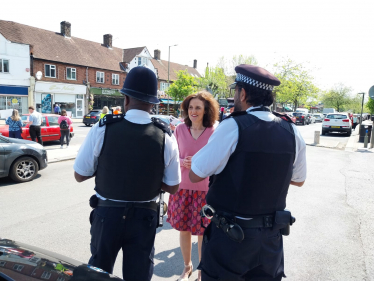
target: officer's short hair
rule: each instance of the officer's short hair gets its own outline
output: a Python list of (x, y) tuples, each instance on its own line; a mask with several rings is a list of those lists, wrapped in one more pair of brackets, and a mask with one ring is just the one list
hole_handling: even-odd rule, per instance
[(261, 105), (266, 106), (270, 106), (274, 101), (272, 90), (267, 90), (244, 83), (238, 82), (236, 86), (238, 87), (239, 93), (243, 87), (246, 93), (246, 102), (247, 104), (251, 104), (253, 106), (259, 106)]

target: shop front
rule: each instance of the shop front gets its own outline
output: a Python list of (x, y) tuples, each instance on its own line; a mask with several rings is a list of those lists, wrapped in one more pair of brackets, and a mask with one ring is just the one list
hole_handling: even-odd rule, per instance
[(0, 119), (4, 119), (12, 114), (13, 109), (17, 109), (20, 114), (24, 114), (28, 113), (28, 86), (16, 86), (4, 85), (0, 85)]
[(92, 87), (91, 89), (90, 87), (90, 93), (94, 95), (94, 100), (93, 109), (101, 109), (105, 106), (106, 106), (110, 109), (115, 108), (113, 107), (120, 106), (123, 111), (124, 103), (124, 96), (116, 89), (112, 89), (96, 88)]
[(35, 103), (37, 111), (43, 113), (54, 113), (53, 109), (55, 104), (59, 104), (61, 109), (66, 109), (68, 116), (75, 118), (80, 118), (84, 116), (85, 110), (85, 104), (84, 99), (86, 96), (86, 86), (73, 84), (59, 83), (37, 81), (35, 87)]

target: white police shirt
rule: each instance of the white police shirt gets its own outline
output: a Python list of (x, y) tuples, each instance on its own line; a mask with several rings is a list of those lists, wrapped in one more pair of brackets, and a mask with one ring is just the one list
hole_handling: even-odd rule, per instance
[[(235, 150), (238, 142), (239, 132), (237, 124), (233, 118), (229, 118), (221, 123), (215, 130), (208, 142), (200, 151), (193, 156), (191, 168), (194, 173), (198, 176), (204, 178), (212, 175), (221, 173), (225, 167), (231, 155)], [(292, 126), (295, 134), (296, 146), (296, 153), (293, 167), (293, 171), (291, 181), (297, 182), (301, 182), (305, 181), (307, 172), (306, 161), (306, 145), (300, 133), (294, 124)], [(250, 112), (251, 109), (258, 108), (256, 107), (247, 108), (248, 113), (253, 115), (264, 121), (272, 121), (276, 117), (271, 112), (261, 111), (256, 111)]]
[[(91, 176), (95, 173), (97, 166), (99, 157), (103, 144), (106, 126), (100, 127), (98, 121), (90, 130), (79, 150), (74, 165), (74, 170), (79, 174), (83, 176)], [(165, 134), (164, 160), (165, 166), (163, 180), (164, 183), (170, 186), (176, 185), (181, 182), (181, 176), (179, 158), (179, 152), (177, 142), (173, 134), (171, 138), (168, 134)], [(148, 124), (152, 122), (150, 114), (144, 111), (132, 109), (126, 112), (125, 119), (132, 123), (139, 124)], [(109, 199), (115, 201), (121, 201), (102, 197), (100, 194), (96, 193), (97, 197), (104, 200)]]

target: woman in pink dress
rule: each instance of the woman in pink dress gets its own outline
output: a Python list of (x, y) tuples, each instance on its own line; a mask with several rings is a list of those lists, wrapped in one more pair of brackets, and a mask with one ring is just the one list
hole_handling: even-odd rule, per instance
[[(193, 270), (191, 259), (191, 235), (198, 235), (198, 246), (199, 260), (201, 257), (201, 249), (204, 230), (201, 226), (200, 210), (206, 203), (206, 194), (208, 190), (209, 179), (208, 178), (198, 183), (192, 183), (189, 179), (189, 172), (191, 168), (191, 157), (207, 144), (207, 143), (214, 130), (214, 126), (219, 117), (219, 106), (217, 102), (210, 93), (203, 91), (189, 96), (182, 102), (181, 106), (185, 123), (177, 126), (174, 133), (179, 146), (180, 161), (182, 180), (180, 184), (179, 191), (175, 194), (169, 197), (168, 221), (174, 229), (180, 231), (180, 245), (185, 267), (178, 281), (188, 280)], [(210, 223), (205, 217), (203, 223), (205, 227)], [(201, 280), (201, 274), (199, 270), (198, 275), (198, 280)]]

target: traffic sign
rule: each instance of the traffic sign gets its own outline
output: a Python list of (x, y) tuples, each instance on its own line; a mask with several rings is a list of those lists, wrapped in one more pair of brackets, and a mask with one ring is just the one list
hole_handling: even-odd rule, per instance
[(374, 99), (374, 86), (372, 86), (369, 90), (369, 95), (371, 99)]

